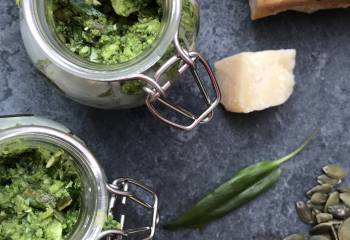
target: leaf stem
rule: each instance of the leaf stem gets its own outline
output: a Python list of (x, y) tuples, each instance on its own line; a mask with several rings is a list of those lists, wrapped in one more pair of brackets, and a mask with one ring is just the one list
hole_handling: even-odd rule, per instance
[(274, 163), (278, 166), (279, 166), (286, 162), (297, 155), (302, 152), (305, 148), (316, 136), (319, 133), (320, 129), (316, 129), (304, 142), (304, 143), (292, 152), (285, 156), (279, 159), (274, 160)]

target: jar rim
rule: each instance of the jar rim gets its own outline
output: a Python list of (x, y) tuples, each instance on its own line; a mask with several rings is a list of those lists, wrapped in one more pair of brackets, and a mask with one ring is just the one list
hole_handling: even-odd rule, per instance
[[(81, 222), (77, 222), (75, 230), (70, 235), (71, 239), (77, 239), (76, 237), (82, 240), (96, 239), (102, 231), (103, 226), (107, 215), (109, 201), (106, 178), (102, 169), (93, 155), (85, 146), (83, 143), (71, 136), (65, 133), (52, 128), (35, 126), (27, 126), (23, 127), (16, 127), (0, 131), (0, 144), (13, 143), (10, 141), (21, 139), (28, 142), (31, 141), (41, 141), (44, 143), (49, 144), (62, 149), (72, 156), (76, 164), (83, 165), (87, 168), (90, 168), (87, 174), (95, 176), (93, 180), (96, 185), (97, 192), (93, 201), (89, 202), (82, 202), (82, 209), (85, 204), (93, 204), (94, 212), (88, 212)], [(89, 194), (91, 197), (91, 189), (84, 189), (82, 194)], [(79, 220), (81, 220), (82, 212), (80, 212)]]
[[(65, 71), (79, 77), (99, 81), (114, 81), (126, 79), (146, 71), (159, 61), (166, 51), (169, 46), (172, 42), (179, 27), (181, 18), (182, 0), (164, 0), (164, 6), (168, 6), (167, 13), (168, 18), (166, 23), (163, 18), (163, 27), (161, 35), (152, 48), (129, 62), (122, 64), (107, 66), (109, 65), (95, 64), (80, 58), (76, 57), (70, 59), (60, 51), (57, 50), (48, 40), (45, 32), (41, 25), (41, 21), (38, 17), (38, 13), (45, 14), (44, 4), (45, 0), (29, 0), (22, 2), (23, 19), (26, 21), (31, 33), (38, 44), (49, 60)], [(166, 7), (164, 7), (164, 12), (166, 13)]]

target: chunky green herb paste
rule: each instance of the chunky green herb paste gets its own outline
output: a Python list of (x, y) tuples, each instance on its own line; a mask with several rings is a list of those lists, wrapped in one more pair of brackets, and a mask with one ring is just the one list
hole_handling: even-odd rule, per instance
[(151, 47), (160, 33), (162, 12), (160, 4), (155, 0), (57, 0), (53, 0), (54, 6), (53, 12), (55, 23), (56, 32), (59, 38), (71, 51), (88, 60), (93, 62), (107, 64), (118, 64), (126, 62), (133, 59)]
[[(0, 153), (0, 239), (7, 240), (61, 240), (66, 238), (71, 232), (77, 221), (80, 209), (80, 205), (81, 183), (78, 174), (73, 165), (71, 157), (66, 154), (62, 150), (54, 152), (41, 148), (23, 148), (16, 150), (5, 150)], [(119, 224), (110, 218), (106, 226), (113, 228), (117, 228)]]
[[(55, 30), (59, 40), (74, 53), (83, 58), (91, 62), (112, 65), (124, 63), (135, 58), (151, 47), (160, 35), (162, 14), (163, 12), (163, 0), (51, 0), (53, 4), (53, 15), (55, 26)], [(198, 28), (199, 18), (197, 10), (192, 0), (183, 0), (183, 4), (181, 26), (179, 33), (180, 41), (185, 48), (193, 49)], [(145, 83), (140, 81), (126, 81), (121, 83), (122, 92), (128, 94), (141, 94)], [(156, 66), (158, 67), (165, 61), (176, 54), (172, 44)], [(173, 68), (167, 74), (167, 78), (174, 79), (177, 74), (177, 69)]]

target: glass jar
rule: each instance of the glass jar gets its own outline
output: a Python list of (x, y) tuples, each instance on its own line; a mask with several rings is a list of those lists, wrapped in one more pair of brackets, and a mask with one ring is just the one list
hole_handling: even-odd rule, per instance
[[(139, 106), (145, 103), (152, 113), (168, 124), (186, 130), (192, 129), (201, 123), (208, 122), (212, 117), (214, 108), (220, 103), (220, 92), (214, 75), (207, 61), (198, 53), (194, 52), (199, 25), (199, 8), (196, 0), (163, 0), (163, 16), (160, 36), (151, 48), (129, 62), (116, 65), (105, 65), (90, 62), (81, 58), (72, 52), (58, 40), (54, 30), (53, 14), (50, 10), (50, 0), (27, 0), (20, 3), (20, 16), (22, 38), (29, 56), (35, 65), (60, 92), (77, 102), (97, 108), (114, 109), (130, 108)], [(191, 71), (198, 86), (205, 99), (206, 108), (203, 113), (196, 115), (172, 103), (166, 99), (166, 94), (174, 79), (188, 69)], [(190, 125), (179, 124), (167, 119), (157, 110), (156, 103), (160, 103), (174, 111), (183, 115), (192, 121)], [(209, 97), (208, 90), (204, 86), (197, 71), (197, 64), (203, 65), (208, 73), (215, 92), (215, 98)], [(136, 81), (141, 82), (139, 91), (133, 92), (128, 91), (127, 85)]]
[[(150, 189), (139, 182), (126, 178), (116, 180), (111, 184), (107, 183), (105, 175), (102, 169), (95, 158), (82, 141), (70, 133), (67, 128), (55, 122), (46, 119), (29, 116), (0, 117), (0, 151), (10, 147), (12, 149), (27, 147), (42, 147), (54, 151), (62, 148), (66, 153), (72, 157), (82, 183), (81, 208), (78, 220), (71, 234), (66, 240), (99, 240), (108, 237), (115, 239), (122, 236), (126, 237), (130, 235), (141, 233), (149, 235), (145, 239), (152, 239), (154, 235), (156, 226), (158, 219), (158, 199), (156, 194)], [(103, 227), (108, 216), (113, 216), (114, 208), (118, 199), (125, 205), (127, 198), (143, 206), (150, 212), (152, 222), (150, 226), (129, 230), (123, 230), (125, 216), (121, 217), (120, 221), (122, 228), (113, 230), (103, 231)], [(127, 189), (133, 186), (140, 189), (151, 197), (153, 203), (148, 203), (139, 198)]]

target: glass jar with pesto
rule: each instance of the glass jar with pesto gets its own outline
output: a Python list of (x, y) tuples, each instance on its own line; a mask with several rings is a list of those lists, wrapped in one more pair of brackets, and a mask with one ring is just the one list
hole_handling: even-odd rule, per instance
[[(0, 117), (0, 239), (15, 240), (78, 240), (120, 239), (136, 234), (142, 234), (144, 240), (153, 239), (158, 218), (158, 198), (152, 190), (135, 180), (124, 178), (116, 180), (111, 184), (107, 183), (104, 173), (94, 157), (81, 140), (71, 134), (69, 130), (60, 124), (46, 119), (29, 116), (18, 116), (14, 117)], [(128, 199), (141, 205), (149, 212), (150, 226), (128, 230), (124, 230), (125, 218), (124, 214), (117, 222), (114, 216), (118, 211), (117, 206), (126, 205)], [(134, 191), (144, 194), (145, 201), (133, 194)]]
[[(192, 129), (201, 123), (208, 122), (212, 117), (214, 108), (220, 103), (220, 92), (214, 75), (208, 63), (199, 52), (194, 52), (199, 25), (199, 8), (196, 0), (26, 0), (18, 2), (21, 12), (21, 31), (25, 46), (30, 57), (37, 67), (63, 94), (80, 103), (98, 108), (115, 109), (130, 108), (146, 104), (150, 111), (163, 121), (173, 126), (186, 130)], [(166, 96), (174, 79), (182, 75), (186, 70), (190, 71), (202, 94), (205, 104), (205, 110), (199, 114), (194, 114), (170, 102)], [(172, 121), (165, 117), (159, 111), (159, 104), (163, 105), (176, 113), (181, 114), (190, 120), (190, 124), (182, 124)], [(198, 72), (198, 67), (204, 67), (209, 77), (214, 94), (209, 94)]]

